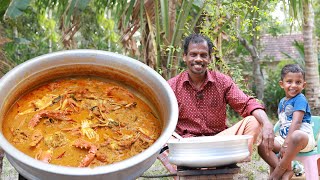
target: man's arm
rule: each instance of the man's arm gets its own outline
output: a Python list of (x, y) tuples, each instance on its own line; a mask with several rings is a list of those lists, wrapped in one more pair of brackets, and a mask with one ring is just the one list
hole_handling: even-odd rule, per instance
[(265, 148), (267, 156), (269, 153), (269, 151), (272, 151), (274, 144), (274, 137), (275, 137), (273, 129), (273, 125), (269, 120), (267, 115), (264, 110), (260, 109), (255, 109), (252, 113), (253, 116), (259, 121), (262, 126), (262, 141), (260, 145), (264, 146)]

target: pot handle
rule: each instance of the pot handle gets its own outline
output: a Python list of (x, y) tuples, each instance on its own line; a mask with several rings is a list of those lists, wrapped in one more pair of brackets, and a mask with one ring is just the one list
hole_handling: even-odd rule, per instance
[(161, 154), (165, 151), (169, 149), (168, 145), (164, 145), (166, 146), (162, 147), (162, 149), (161, 149), (159, 154)]

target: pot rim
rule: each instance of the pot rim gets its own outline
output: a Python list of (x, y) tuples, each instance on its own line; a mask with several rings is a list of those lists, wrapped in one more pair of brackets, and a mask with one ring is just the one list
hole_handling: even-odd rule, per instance
[[(123, 55), (107, 51), (87, 49), (78, 49), (76, 50), (67, 50), (50, 53), (33, 58), (17, 66), (3, 76), (0, 80), (0, 89), (3, 89), (3, 84), (12, 83), (15, 75), (19, 72), (31, 67), (36, 63), (46, 63), (43, 61), (48, 61), (56, 57), (65, 56), (98, 57), (104, 57), (106, 58), (111, 57), (128, 62), (133, 63), (133, 65), (140, 67), (144, 70), (149, 71), (156, 81), (157, 79), (166, 90), (171, 106), (172, 113), (171, 113), (166, 128), (163, 128), (162, 133), (155, 143), (144, 151), (128, 159), (108, 165), (91, 168), (68, 167), (49, 164), (39, 161), (26, 155), (17, 149), (6, 140), (2, 133), (2, 129), (0, 131), (0, 147), (8, 154), (19, 161), (32, 167), (38, 169), (56, 174), (71, 175), (79, 176), (86, 175), (94, 175), (105, 174), (122, 170), (140, 163), (146, 159), (158, 153), (162, 147), (168, 140), (172, 134), (165, 132), (174, 132), (178, 118), (178, 105), (173, 91), (165, 79), (150, 67), (139, 61)], [(65, 64), (95, 64), (104, 65), (97, 62), (77, 63), (73, 62), (65, 62)], [(0, 106), (2, 106), (2, 102), (6, 100), (0, 100)], [(33, 72), (34, 75), (37, 72)], [(31, 74), (27, 78), (33, 75)], [(0, 126), (2, 128), (2, 123)]]

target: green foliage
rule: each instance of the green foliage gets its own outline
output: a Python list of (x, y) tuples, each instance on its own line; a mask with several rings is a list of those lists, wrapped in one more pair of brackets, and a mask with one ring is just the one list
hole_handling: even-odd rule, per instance
[(82, 25), (80, 29), (81, 36), (78, 36), (77, 39), (79, 42), (79, 48), (84, 48), (95, 49), (106, 50), (116, 52), (121, 52), (121, 45), (119, 42), (120, 37), (117, 33), (114, 20), (106, 16), (107, 12), (106, 10), (102, 10), (96, 7), (95, 3), (91, 3), (88, 8), (85, 9), (81, 15), (81, 23)]
[[(183, 37), (185, 33), (189, 34), (193, 32), (200, 17), (202, 15), (203, 9), (206, 5), (206, 1), (202, 1), (196, 0), (197, 1), (191, 0), (193, 1), (182, 1), (181, 6), (176, 6), (175, 12), (177, 16), (172, 18), (175, 20), (174, 31), (166, 35), (168, 36), (172, 35), (172, 39), (171, 40), (166, 38), (162, 39), (161, 38), (162, 43), (166, 45), (166, 50), (168, 49), (167, 61), (161, 65), (165, 67), (166, 67), (168, 71), (170, 69), (169, 66), (173, 67), (175, 67), (171, 65), (177, 65), (181, 62), (181, 57), (177, 56), (182, 54), (180, 53), (182, 52), (176, 51), (181, 44)], [(175, 73), (172, 74), (170, 70), (167, 77), (168, 79), (172, 77)], [(164, 18), (162, 24), (168, 24), (171, 22), (166, 22)], [(161, 53), (160, 55), (161, 57), (163, 52), (158, 52), (157, 56)], [(159, 31), (160, 30), (164, 28), (157, 27)], [(157, 32), (157, 34), (161, 33), (163, 32)], [(163, 62), (163, 60), (160, 61)]]
[(293, 44), (292, 44), (297, 51), (298, 51), (299, 55), (299, 57), (297, 58), (295, 58), (286, 53), (282, 53), (291, 60), (295, 61), (298, 64), (302, 67), (306, 66), (305, 65), (305, 63), (304, 58), (305, 60), (304, 53), (304, 46), (302, 42), (301, 43), (295, 40), (294, 40)]
[(242, 119), (244, 119), (236, 112), (228, 105), (227, 108), (227, 126), (230, 127), (234, 125)]
[(8, 18), (14, 19), (23, 14), (23, 13), (27, 8), (29, 6), (30, 0), (22, 0), (16, 1), (18, 0), (13, 0), (10, 4), (4, 16), (5, 19)]
[(3, 16), (8, 8), (9, 4), (10, 4), (10, 0), (0, 0), (0, 17), (4, 17)]
[[(26, 10), (24, 14), (20, 16), (15, 19), (8, 19), (3, 25), (5, 29), (5, 33), (7, 37), (14, 40), (6, 44), (2, 47), (8, 60), (15, 64), (19, 64), (25, 61), (40, 55), (45, 54), (49, 52), (49, 46), (48, 37), (56, 40), (52, 47), (51, 47), (53, 51), (60, 50), (60, 46), (55, 37), (54, 36), (58, 34), (49, 33), (45, 27), (50, 27), (52, 22), (46, 20), (46, 24), (44, 26), (39, 23), (38, 18), (41, 14), (37, 14), (35, 10), (30, 9), (32, 8)], [(17, 34), (14, 33), (13, 29), (16, 29)]]
[[(12, 40), (1, 47), (7, 60), (16, 65), (40, 55), (56, 51), (65, 49), (64, 44), (62, 44), (64, 38), (71, 35), (67, 29), (78, 25), (70, 21), (73, 21), (80, 16), (80, 22), (75, 22), (81, 24), (79, 30), (75, 35), (73, 40), (77, 46), (77, 48), (100, 49), (116, 52), (120, 52), (119, 40), (119, 36), (116, 32), (115, 24), (113, 20), (107, 18), (105, 9), (101, 11), (95, 7), (93, 2), (89, 4), (89, 0), (81, 1), (73, 0), (69, 2), (60, 0), (45, 0), (23, 1), (23, 4), (16, 4), (21, 1), (14, 0), (10, 5), (7, 11), (11, 8), (18, 8), (24, 12), (22, 13), (7, 14), (7, 19), (2, 24), (4, 31), (3, 35)], [(1, 72), (5, 72), (11, 69), (1, 69)], [(62, 27), (65, 23), (70, 23), (66, 26)], [(70, 5), (74, 8), (69, 9)]]
[(278, 104), (282, 97), (283, 98), (285, 96), (285, 92), (283, 90), (279, 85), (279, 83), (281, 75), (281, 70), (285, 64), (294, 63), (293, 61), (281, 61), (277, 66), (276, 68), (268, 69), (267, 70), (268, 78), (266, 82), (266, 87), (264, 92), (265, 94), (264, 102), (266, 106), (268, 114), (273, 114), (275, 117), (277, 113)]
[[(230, 61), (230, 62), (225, 69), (221, 71), (223, 72), (230, 75), (239, 88), (246, 94), (254, 97), (254, 94), (250, 85), (253, 81), (252, 76), (247, 72), (252, 72), (251, 67), (247, 61), (243, 60), (239, 61), (241, 62), (236, 62)], [(237, 113), (229, 106), (227, 106), (227, 117), (229, 125), (229, 126), (233, 125), (243, 118)]]
[(281, 34), (285, 34), (285, 33), (289, 32), (289, 28), (287, 24), (283, 22), (279, 22), (281, 21), (274, 19), (270, 19), (272, 20), (269, 20), (267, 24), (268, 24), (268, 28), (266, 32), (269, 34), (271, 34), (273, 36), (277, 36)]

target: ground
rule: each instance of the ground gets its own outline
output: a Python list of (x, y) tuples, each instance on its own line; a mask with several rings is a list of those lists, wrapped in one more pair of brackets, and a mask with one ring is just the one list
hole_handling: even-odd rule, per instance
[[(250, 162), (244, 163), (238, 163), (237, 165), (241, 168), (240, 173), (236, 174), (233, 179), (236, 180), (266, 180), (268, 177), (269, 166), (257, 155), (256, 151), (255, 151)], [(10, 164), (6, 158), (4, 158), (2, 164), (2, 172), (0, 178), (2, 180), (18, 180), (18, 174)], [(169, 173), (166, 170), (162, 165), (160, 161), (156, 160), (156, 162), (142, 175), (145, 176), (150, 176), (165, 175)], [(152, 178), (152, 180), (157, 180), (155, 179), (164, 180), (171, 180), (174, 178), (170, 177), (160, 177), (158, 178)], [(151, 178), (149, 178), (139, 177), (138, 180), (146, 180)], [(304, 177), (300, 178), (299, 177), (294, 179), (305, 179), (303, 178)]]
[[(250, 162), (242, 163), (238, 163), (237, 165), (241, 168), (240, 173), (236, 174), (233, 179), (236, 180), (266, 180), (268, 177), (269, 167), (258, 155), (255, 151)], [(170, 174), (164, 168), (161, 164), (161, 162), (157, 160), (150, 168), (150, 169), (145, 172), (143, 176), (154, 176)], [(160, 177), (158, 178), (152, 178), (155, 179), (167, 180), (171, 180), (174, 178), (170, 177)], [(145, 180), (150, 178), (146, 178), (140, 177), (139, 180)]]
[[(262, 180), (267, 179), (268, 169), (268, 167), (264, 161), (259, 158), (259, 160), (254, 159), (250, 162), (246, 163), (238, 163), (238, 166), (242, 167), (241, 168), (241, 172), (233, 177), (235, 178), (233, 179), (246, 180)], [(18, 180), (18, 174), (13, 168), (7, 160), (8, 159), (4, 158), (3, 163), (3, 171), (1, 174), (0, 179), (5, 180)], [(149, 170), (144, 173), (145, 176), (149, 176), (162, 175), (168, 174), (168, 172), (161, 166), (161, 162), (157, 160), (154, 164)], [(152, 178), (152, 180), (158, 179), (165, 180), (171, 180), (174, 178), (170, 177), (161, 177), (157, 178)], [(141, 177), (137, 179), (140, 180), (144, 180), (149, 179), (151, 178), (145, 178)]]

